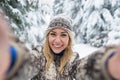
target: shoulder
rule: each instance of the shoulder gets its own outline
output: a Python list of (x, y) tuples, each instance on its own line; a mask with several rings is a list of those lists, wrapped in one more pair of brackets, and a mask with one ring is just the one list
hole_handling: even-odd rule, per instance
[(39, 46), (34, 47), (31, 52), (30, 56), (31, 60), (31, 63), (37, 66), (42, 64), (43, 61), (45, 64), (45, 57), (43, 53), (43, 46), (39, 45)]
[(77, 52), (73, 52), (71, 57), (69, 63), (73, 63), (79, 59), (79, 54)]
[(31, 54), (37, 57), (39, 57), (43, 55), (43, 46), (42, 45), (38, 45), (38, 46), (32, 48)]
[(43, 53), (43, 46), (39, 45), (35, 47), (34, 47), (31, 52), (30, 57), (31, 65), (35, 66), (36, 68), (41, 69), (43, 68), (46, 62), (46, 59)]

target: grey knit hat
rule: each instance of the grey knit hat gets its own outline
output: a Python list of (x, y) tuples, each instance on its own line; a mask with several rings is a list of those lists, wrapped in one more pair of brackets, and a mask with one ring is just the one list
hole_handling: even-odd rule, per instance
[(68, 18), (67, 18), (64, 16), (57, 16), (53, 18), (50, 22), (48, 28), (48, 30), (51, 30), (55, 28), (62, 28), (68, 31), (72, 31), (71, 27), (72, 29), (72, 20)]

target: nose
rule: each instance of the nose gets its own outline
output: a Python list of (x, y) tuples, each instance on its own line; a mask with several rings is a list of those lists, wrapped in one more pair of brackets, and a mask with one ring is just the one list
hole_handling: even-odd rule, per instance
[(55, 39), (56, 44), (57, 43), (61, 42), (61, 40), (60, 36), (57, 36)]

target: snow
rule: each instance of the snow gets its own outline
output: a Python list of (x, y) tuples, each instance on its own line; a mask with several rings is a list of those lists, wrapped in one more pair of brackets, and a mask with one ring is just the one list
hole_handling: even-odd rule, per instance
[[(104, 2), (106, 1), (104, 0), (80, 0), (82, 1), (74, 0), (76, 1), (71, 0), (59, 1), (59, 3), (55, 4), (54, 3), (55, 0), (50, 0), (52, 1), (46, 0), (41, 0), (40, 2), (41, 8), (39, 8), (43, 11), (40, 16), (39, 12), (39, 11), (35, 13), (35, 12), (28, 13), (28, 19), (27, 17), (26, 21), (30, 22), (30, 20), (34, 21), (32, 22), (33, 24), (31, 29), (29, 33), (31, 36), (32, 37), (36, 36), (37, 34), (41, 36), (39, 37), (44, 37), (44, 32), (47, 27), (48, 24), (51, 17), (54, 16), (53, 13), (54, 10), (57, 13), (57, 11), (62, 11), (60, 14), (64, 14), (70, 17), (71, 19), (71, 15), (74, 18), (73, 23), (73, 25), (79, 26), (75, 28), (77, 29), (76, 30), (78, 34), (78, 35), (75, 40), (78, 41), (74, 46), (73, 50), (79, 53), (80, 57), (81, 58), (85, 57), (91, 54), (95, 51), (99, 49), (95, 47), (90, 46), (93, 45), (100, 46), (101, 42), (104, 41), (106, 41), (102, 43), (107, 45), (112, 44), (117, 44), (120, 42), (119, 37), (120, 39), (120, 28), (119, 30), (120, 23), (119, 25), (120, 17), (119, 19), (120, 8), (116, 9), (117, 10), (113, 13), (115, 14), (113, 16), (110, 11), (111, 9), (104, 8), (105, 4), (109, 4)], [(85, 34), (84, 39), (87, 39), (88, 43), (87, 44), (81, 43), (79, 42), (83, 39), (81, 38), (80, 40), (80, 36)], [(104, 38), (103, 36), (101, 39), (100, 34), (101, 33), (103, 32), (107, 32), (108, 39), (107, 37)], [(45, 21), (45, 24), (41, 23), (39, 24), (35, 22), (37, 22), (37, 18), (38, 19)], [(112, 6), (116, 6), (114, 5), (117, 4), (117, 0), (111, 0), (112, 2)], [(34, 44), (38, 44), (35, 42), (37, 41), (33, 39)], [(100, 27), (101, 28), (106, 31), (100, 31)], [(37, 25), (41, 26), (40, 28), (36, 27)], [(112, 30), (109, 32), (107, 31)], [(54, 8), (51, 7), (54, 6)], [(82, 20), (82, 22), (79, 21)], [(81, 34), (78, 33), (82, 32), (81, 33)], [(32, 14), (37, 14), (35, 15)], [(37, 15), (39, 15), (39, 16), (36, 16)], [(94, 9), (95, 7), (95, 11)], [(59, 14), (59, 12), (58, 13)]]
[(109, 10), (107, 9), (103, 9), (102, 14), (103, 12), (103, 16), (106, 22), (111, 23), (113, 20), (113, 18)]
[(94, 5), (96, 9), (101, 9), (104, 4), (104, 0), (94, 0)]
[[(28, 43), (36, 45), (37, 44), (41, 41), (43, 40), (44, 34), (50, 19), (51, 18), (56, 15), (60, 14), (64, 14), (73, 19), (73, 29), (76, 35), (75, 38), (76, 43), (74, 47), (74, 51), (77, 51), (80, 55), (81, 58), (86, 56), (97, 50), (99, 48), (91, 47), (94, 46), (99, 47), (103, 45), (113, 44), (117, 44), (120, 43), (120, 8), (119, 6), (120, 0), (39, 0), (38, 7), (38, 9), (35, 9), (31, 7), (37, 4), (36, 2), (31, 6), (29, 11), (27, 11), (26, 7), (25, 9), (15, 8), (10, 5), (8, 5), (12, 12), (17, 16), (18, 20), (20, 19), (22, 28), (27, 29), (22, 32), (21, 31), (19, 36), (23, 38)], [(12, 26), (16, 31), (17, 29), (16, 34), (20, 31), (16, 23), (11, 23)], [(25, 0), (18, 0), (22, 6), (22, 8), (27, 6)], [(36, 0), (28, 0), (29, 4), (30, 3), (33, 1), (38, 1)], [(21, 10), (25, 10), (25, 12), (26, 13), (22, 14)]]
[(90, 46), (91, 45), (85, 44), (76, 44), (73, 48), (73, 49), (76, 53), (77, 51), (80, 56), (80, 58), (83, 58), (93, 53), (93, 52), (98, 50), (98, 48)]
[(53, 6), (54, 0), (41, 0), (42, 5), (43, 4), (48, 4), (51, 8)]

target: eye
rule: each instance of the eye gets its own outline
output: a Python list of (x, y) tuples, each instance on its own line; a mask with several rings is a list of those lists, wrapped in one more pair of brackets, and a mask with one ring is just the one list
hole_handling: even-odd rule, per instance
[(63, 37), (67, 36), (67, 34), (61, 34), (62, 38)]
[(55, 33), (51, 33), (48, 35), (55, 36), (57, 35)]

